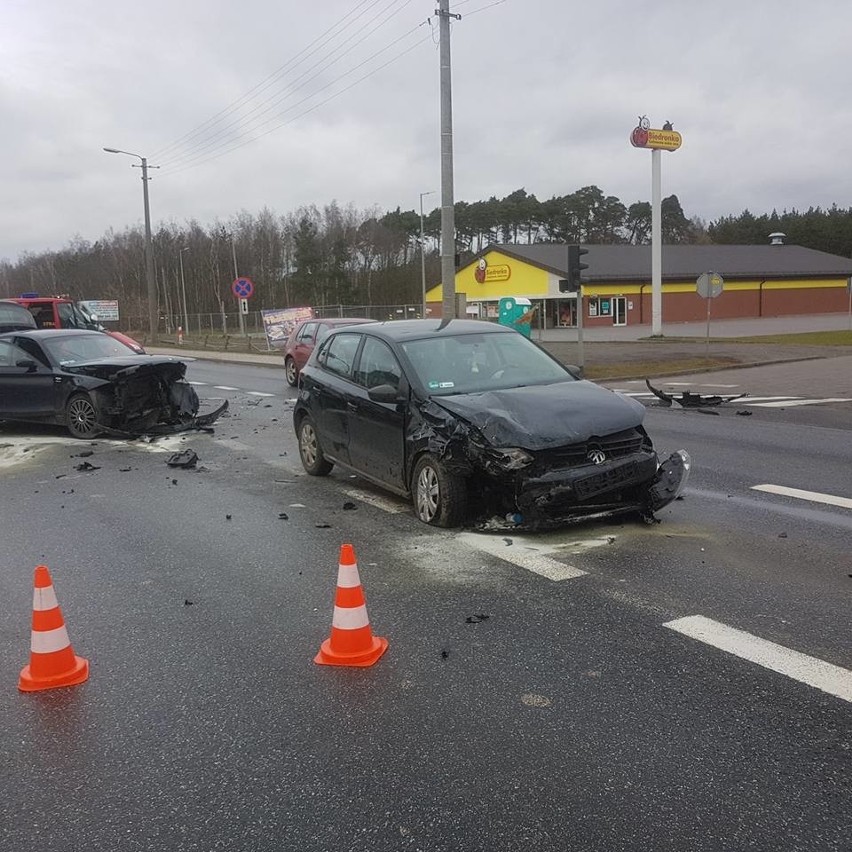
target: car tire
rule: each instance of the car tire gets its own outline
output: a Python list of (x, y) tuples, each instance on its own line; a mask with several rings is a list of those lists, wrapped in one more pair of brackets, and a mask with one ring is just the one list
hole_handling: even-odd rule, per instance
[(66, 404), (66, 426), (73, 437), (80, 439), (89, 439), (97, 436), (101, 430), (98, 425), (99, 415), (97, 408), (89, 394), (79, 393), (72, 396)]
[(467, 484), (464, 477), (449, 472), (443, 463), (431, 454), (425, 454), (418, 461), (413, 471), (411, 492), (414, 509), (419, 520), (431, 525), (447, 528), (458, 526), (464, 518), (467, 507)]
[(285, 359), (285, 376), (287, 383), (290, 387), (296, 387), (298, 380), (298, 371), (293, 358), (289, 356)]
[(313, 476), (324, 476), (329, 474), (333, 468), (333, 463), (328, 461), (323, 454), (313, 419), (307, 415), (299, 422), (298, 433), (298, 442), (300, 458), (306, 472)]

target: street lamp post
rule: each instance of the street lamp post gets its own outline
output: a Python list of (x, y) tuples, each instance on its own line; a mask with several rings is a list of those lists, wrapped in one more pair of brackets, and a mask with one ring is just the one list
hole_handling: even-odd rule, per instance
[[(148, 189), (148, 165), (147, 158), (134, 153), (112, 148), (104, 147), (103, 150), (108, 153), (123, 154), (139, 158), (141, 162), (143, 189), (145, 232), (145, 257), (150, 337), (152, 342), (156, 344), (158, 337), (158, 306), (157, 289), (154, 268)], [(156, 165), (149, 168), (158, 168)]]
[(184, 335), (188, 334), (188, 313), (186, 295), (183, 263), (182, 258), (183, 253), (189, 250), (189, 247), (182, 247), (179, 252), (181, 282), (184, 322)]
[(428, 195), (434, 194), (435, 190), (419, 193), (420, 203), (420, 239), (421, 261), (422, 308), (421, 318), (426, 318), (426, 281), (425, 258), (425, 244), (424, 225), (423, 198)]

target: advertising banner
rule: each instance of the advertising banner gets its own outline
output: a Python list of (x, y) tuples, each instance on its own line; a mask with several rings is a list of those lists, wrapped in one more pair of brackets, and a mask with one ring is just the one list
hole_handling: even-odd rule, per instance
[(295, 308), (262, 310), (261, 313), (269, 348), (283, 349), (288, 337), (298, 323), (303, 320), (313, 318), (314, 314), (312, 307), (299, 307)]

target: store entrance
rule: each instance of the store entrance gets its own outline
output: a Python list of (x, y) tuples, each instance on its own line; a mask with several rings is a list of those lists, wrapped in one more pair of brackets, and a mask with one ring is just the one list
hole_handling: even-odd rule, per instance
[(613, 308), (613, 326), (625, 326), (627, 323), (627, 312), (626, 297), (617, 297), (612, 298)]

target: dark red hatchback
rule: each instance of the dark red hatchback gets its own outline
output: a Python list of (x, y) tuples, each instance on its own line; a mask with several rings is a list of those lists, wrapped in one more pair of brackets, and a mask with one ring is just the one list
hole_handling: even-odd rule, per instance
[(285, 366), (285, 374), (288, 385), (295, 387), (298, 382), (298, 376), (307, 361), (315, 346), (330, 330), (346, 326), (369, 323), (374, 321), (367, 318), (312, 318), (303, 321), (297, 325), (287, 340), (284, 350)]

